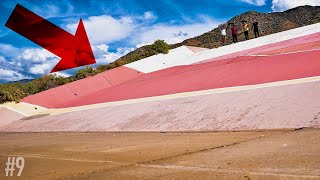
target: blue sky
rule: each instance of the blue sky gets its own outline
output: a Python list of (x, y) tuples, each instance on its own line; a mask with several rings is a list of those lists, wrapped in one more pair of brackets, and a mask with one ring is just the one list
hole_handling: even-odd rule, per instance
[[(234, 16), (251, 10), (268, 13), (274, 11), (282, 11), (302, 4), (320, 5), (318, 0), (306, 0), (302, 2), (299, 0), (194, 0), (163, 0), (159, 1), (141, 0), (111, 0), (107, 1), (85, 0), (64, 0), (60, 1), (52, 0), (41, 1), (35, 0), (2, 0), (0, 3), (0, 82), (4, 82), (28, 78), (35, 78), (48, 73), (60, 59), (22, 36), (7, 28), (5, 24), (11, 13), (17, 3), (45, 18), (69, 32), (74, 34), (80, 18), (82, 18), (91, 44), (98, 64), (107, 64), (140, 46), (151, 43), (158, 39), (163, 39), (169, 43), (176, 43), (184, 40), (204, 33), (214, 28), (219, 24), (226, 21)], [(66, 76), (74, 73), (77, 69), (58, 72), (58, 75)]]

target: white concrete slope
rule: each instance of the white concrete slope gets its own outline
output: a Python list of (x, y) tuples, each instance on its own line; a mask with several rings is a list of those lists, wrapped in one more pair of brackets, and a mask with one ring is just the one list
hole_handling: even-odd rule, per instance
[(189, 48), (185, 46), (182, 46), (177, 48), (170, 50), (168, 54), (159, 54), (142, 59), (129, 64), (123, 65), (125, 66), (139, 71), (145, 73), (153, 72), (159, 70), (179, 65), (182, 61), (192, 56), (197, 53), (193, 51)]
[(250, 49), (269, 44), (283, 41), (308, 35), (320, 32), (320, 23), (310, 25), (294, 29), (273, 34), (237, 43), (213, 49), (204, 50), (199, 52), (195, 52), (186, 46), (182, 46), (172, 50), (167, 54), (160, 54), (143, 59), (126, 65), (125, 66), (139, 71), (141, 72), (148, 73), (164, 69), (175, 66), (186, 65), (197, 63), (209, 59), (214, 58), (225, 55)]

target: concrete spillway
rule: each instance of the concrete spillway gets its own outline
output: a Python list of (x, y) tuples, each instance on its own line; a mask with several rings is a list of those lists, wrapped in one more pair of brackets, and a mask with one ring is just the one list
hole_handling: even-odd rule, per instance
[[(151, 57), (81, 80), (27, 97), (22, 101), (30, 106), (36, 105), (43, 108), (36, 113), (26, 114), (28, 120), (18, 118), (0, 126), (1, 131), (192, 131), (215, 130), (239, 130), (319, 127), (320, 121), (320, 102), (316, 100), (320, 97), (320, 49), (320, 34), (319, 30), (320, 24), (316, 24), (299, 28), (210, 50), (183, 46), (172, 50), (166, 55), (161, 54)], [(20, 109), (15, 112), (24, 112)]]

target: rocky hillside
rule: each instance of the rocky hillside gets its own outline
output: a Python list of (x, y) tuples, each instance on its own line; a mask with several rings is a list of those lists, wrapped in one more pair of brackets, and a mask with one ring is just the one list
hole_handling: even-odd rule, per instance
[[(268, 13), (260, 13), (252, 11), (236, 16), (229, 20), (227, 23), (235, 23), (238, 29), (241, 29), (241, 21), (245, 20), (250, 23), (254, 20), (258, 21), (261, 28), (261, 35), (267, 35), (291, 29), (320, 22), (320, 6), (315, 7), (309, 6), (302, 6), (292, 9), (288, 10), (284, 12)], [(181, 43), (175, 44), (171, 46), (176, 47), (183, 45), (197, 46), (201, 47), (210, 48), (215, 48), (221, 46), (220, 39), (220, 30), (217, 28), (213, 29), (213, 30), (196, 37), (186, 40)], [(239, 41), (244, 41), (244, 35), (239, 34)], [(230, 33), (228, 35), (228, 43), (232, 43), (232, 39)], [(249, 36), (252, 38), (255, 36), (251, 30)]]
[[(250, 24), (254, 19), (258, 21), (261, 28), (261, 35), (267, 35), (291, 29), (320, 22), (320, 6), (315, 7), (309, 6), (301, 6), (296, 8), (288, 10), (284, 12), (268, 13), (262, 13), (251, 11), (242, 14), (234, 17), (226, 23), (235, 23), (240, 30), (241, 28), (241, 21), (244, 20), (248, 21)], [(171, 48), (175, 48), (184, 45), (194, 46), (208, 48), (216, 48), (221, 46), (220, 38), (221, 40), (220, 29), (216, 28), (199, 36), (189, 39), (185, 40), (180, 43), (170, 45)], [(143, 46), (120, 58), (114, 63), (120, 63), (121, 65), (138, 60), (142, 57), (144, 58), (148, 56), (147, 46)], [(239, 35), (238, 40), (243, 42), (244, 36), (239, 30)], [(230, 33), (228, 33), (227, 42), (228, 44), (232, 43), (232, 39)], [(249, 37), (251, 38), (255, 37), (252, 31), (250, 31)]]

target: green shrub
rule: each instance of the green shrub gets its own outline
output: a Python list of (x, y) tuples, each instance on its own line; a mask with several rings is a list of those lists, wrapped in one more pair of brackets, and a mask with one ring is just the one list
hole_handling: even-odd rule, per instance
[(94, 68), (91, 66), (87, 66), (86, 68), (78, 70), (74, 76), (77, 80), (85, 78), (89, 76), (92, 76), (98, 73), (98, 71)]
[(108, 70), (108, 65), (99, 65), (98, 67), (97, 65), (96, 71), (97, 69), (98, 73), (103, 72), (107, 70)]
[(39, 89), (39, 88), (36, 84), (32, 82), (29, 82), (25, 84), (20, 86), (21, 89), (28, 94), (34, 94), (40, 92)]
[[(61, 77), (57, 77), (56, 75), (49, 74), (51, 75), (46, 75), (34, 80), (34, 81), (28, 83), (29, 85), (32, 89), (31, 90), (37, 93), (40, 92), (65, 84), (69, 82), (66, 78)], [(34, 88), (32, 87), (36, 86), (36, 88)]]
[(155, 51), (157, 53), (162, 53), (167, 54), (169, 52), (170, 48), (170, 46), (163, 40), (159, 40), (155, 41), (151, 46), (151, 49)]
[(20, 86), (15, 83), (11, 84), (0, 84), (0, 103), (8, 102), (13, 101), (18, 102), (24, 97), (28, 95), (28, 94), (21, 89)]

